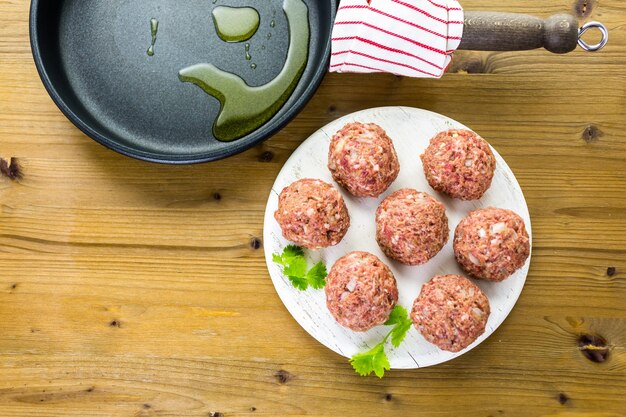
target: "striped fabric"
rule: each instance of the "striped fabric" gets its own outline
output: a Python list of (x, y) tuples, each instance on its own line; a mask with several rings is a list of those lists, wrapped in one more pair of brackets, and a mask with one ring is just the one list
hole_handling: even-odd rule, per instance
[(441, 77), (451, 60), (451, 55), (459, 45), (463, 31), (464, 12), (457, 0), (341, 0), (332, 35), (332, 53), (330, 71), (335, 72), (386, 72), (404, 76), (417, 77)]

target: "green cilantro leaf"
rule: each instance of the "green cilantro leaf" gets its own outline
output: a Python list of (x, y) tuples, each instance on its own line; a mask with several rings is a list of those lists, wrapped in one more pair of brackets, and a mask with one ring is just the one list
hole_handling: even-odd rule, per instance
[(282, 258), (288, 263), (291, 259), (304, 257), (304, 252), (302, 248), (294, 245), (288, 245), (283, 251), (283, 253)]
[(400, 305), (396, 305), (394, 309), (392, 311), (388, 319), (384, 324), (385, 325), (392, 325), (400, 323), (404, 321), (408, 318), (408, 314), (406, 309)]
[(374, 369), (374, 373), (375, 373), (377, 377), (381, 378), (384, 376), (385, 370), (390, 370), (390, 364), (386, 354), (383, 347), (381, 351), (375, 354), (372, 360)]
[(305, 257), (300, 257), (296, 258), (290, 259), (288, 265), (284, 269), (284, 274), (288, 276), (300, 277), (301, 278), (305, 277), (307, 270), (307, 263)]
[(397, 325), (392, 329), (391, 334), (391, 341), (392, 345), (396, 348), (400, 346), (404, 339), (408, 331), (412, 327), (412, 323), (410, 320), (401, 323)]
[(311, 269), (307, 271), (308, 266), (303, 249), (294, 245), (290, 245), (285, 247), (282, 254), (272, 254), (272, 260), (283, 267), (283, 273), (287, 276), (294, 287), (302, 291), (306, 290), (310, 286), (316, 289), (320, 289), (324, 288), (327, 274), (326, 266), (321, 261), (314, 265)]
[(362, 376), (367, 376), (374, 372), (377, 377), (381, 378), (384, 376), (385, 370), (390, 370), (390, 365), (384, 349), (384, 340), (369, 351), (365, 353), (355, 355), (351, 358), (350, 363), (357, 373)]
[(306, 277), (309, 285), (315, 289), (320, 289), (324, 288), (326, 283), (325, 279), (327, 276), (327, 271), (326, 266), (321, 262), (316, 263), (307, 273)]
[(306, 279), (305, 278), (289, 275), (288, 276), (288, 277), (293, 286), (298, 289), (302, 291), (305, 291), (308, 287), (308, 283)]
[(392, 345), (397, 348), (401, 344), (412, 325), (412, 321), (409, 317), (407, 310), (403, 307), (398, 304), (394, 309), (390, 315), (389, 319), (383, 324), (388, 325), (395, 325), (390, 334), (391, 338)]

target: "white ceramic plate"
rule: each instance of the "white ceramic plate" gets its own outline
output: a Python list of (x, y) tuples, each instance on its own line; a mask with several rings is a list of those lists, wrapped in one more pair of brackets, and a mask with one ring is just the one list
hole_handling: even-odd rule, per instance
[[(513, 210), (523, 218), (532, 241), (530, 217), (522, 190), (507, 164), (496, 151), (497, 167), (491, 187), (480, 201), (465, 202), (449, 198), (434, 191), (426, 182), (420, 157), (432, 137), (439, 132), (452, 128), (468, 129), (458, 122), (433, 112), (407, 107), (386, 107), (360, 111), (332, 122), (315, 133), (299, 146), (286, 163), (275, 182), (266, 207), (264, 226), (265, 254), (269, 272), (277, 292), (290, 313), (307, 332), (325, 346), (348, 358), (357, 353), (366, 351), (379, 342), (390, 329), (382, 325), (363, 333), (354, 332), (337, 324), (326, 308), (324, 291), (310, 289), (304, 292), (295, 289), (282, 273), (281, 267), (272, 262), (272, 253), (280, 253), (289, 242), (282, 237), (281, 230), (273, 216), (278, 204), (278, 195), (282, 189), (298, 179), (315, 178), (334, 184), (344, 196), (351, 219), (351, 227), (341, 243), (334, 247), (317, 251), (307, 251), (310, 262), (324, 260), (329, 270), (337, 259), (352, 251), (365, 251), (373, 253), (390, 266), (397, 280), (399, 291), (399, 303), (409, 311), (423, 284), (435, 275), (450, 274), (463, 274), (454, 258), (452, 244), (454, 230), (461, 219), (474, 209), (491, 206)], [(424, 265), (416, 267), (405, 266), (386, 257), (377, 245), (375, 238), (375, 211), (381, 201), (392, 192), (408, 187), (430, 193), (445, 204), (450, 228), (450, 241), (436, 257)], [(376, 123), (381, 126), (393, 140), (401, 166), (399, 177), (379, 199), (360, 199), (353, 197), (334, 182), (327, 166), (327, 155), (331, 138), (344, 124), (355, 121)], [(444, 351), (426, 341), (413, 327), (398, 349), (386, 348), (392, 369), (405, 369), (425, 367), (448, 361), (479, 345), (503, 322), (514, 306), (523, 288), (530, 264), (530, 256), (524, 267), (502, 283), (475, 281), (489, 297), (491, 312), (484, 334), (471, 345), (458, 353)]]

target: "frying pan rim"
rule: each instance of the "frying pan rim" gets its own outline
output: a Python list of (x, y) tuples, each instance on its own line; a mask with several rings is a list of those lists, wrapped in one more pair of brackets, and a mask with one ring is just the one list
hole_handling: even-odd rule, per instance
[[(309, 77), (300, 79), (297, 84), (307, 83), (306, 88), (282, 116), (275, 120), (270, 120), (258, 130), (264, 127), (268, 130), (257, 137), (244, 141), (233, 141), (228, 144), (234, 146), (215, 152), (204, 152), (179, 158), (172, 155), (168, 157), (153, 153), (143, 151), (123, 145), (93, 129), (89, 123), (77, 115), (65, 101), (49, 75), (41, 51), (39, 41), (39, 34), (37, 26), (39, 5), (42, 0), (31, 0), (29, 15), (29, 32), (31, 52), (40, 78), (48, 94), (59, 109), (71, 123), (90, 138), (106, 148), (131, 158), (147, 162), (170, 165), (187, 165), (218, 161), (241, 153), (271, 138), (293, 120), (303, 109), (314, 96), (328, 71), (331, 51), (331, 39), (330, 32), (325, 44), (321, 45), (320, 49), (324, 58), (316, 64), (314, 71)], [(335, 0), (327, 0), (330, 6), (331, 20), (335, 18), (337, 6)]]

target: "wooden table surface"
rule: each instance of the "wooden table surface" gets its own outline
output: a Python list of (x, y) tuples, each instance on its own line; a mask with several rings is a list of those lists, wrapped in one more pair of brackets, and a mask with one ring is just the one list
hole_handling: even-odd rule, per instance
[[(386, 75), (331, 75), (299, 117), (273, 139), (243, 154), (218, 163), (183, 167), (158, 166), (121, 157), (88, 139), (63, 117), (46, 93), (33, 66), (28, 39), (28, 1), (0, 0), (0, 157), (18, 159), (21, 177), (15, 180), (0, 176), (0, 416), (351, 416), (374, 415), (397, 416), (626, 416), (626, 1), (466, 0), (466, 10), (499, 10), (547, 16), (566, 9), (577, 12), (581, 21), (598, 19), (609, 26), (612, 40), (603, 52), (556, 56), (540, 51), (516, 53), (458, 53), (452, 71), (441, 80), (415, 80)], [(294, 149), (315, 130), (337, 117), (365, 108), (385, 105), (415, 106), (445, 114), (475, 129), (491, 142), (513, 169), (526, 195), (533, 222), (534, 250), (530, 273), (520, 300), (506, 322), (481, 346), (449, 363), (426, 369), (389, 372), (384, 379), (358, 377), (344, 359), (313, 340), (289, 315), (275, 292), (266, 269), (261, 242), (264, 207), (275, 176)]]

